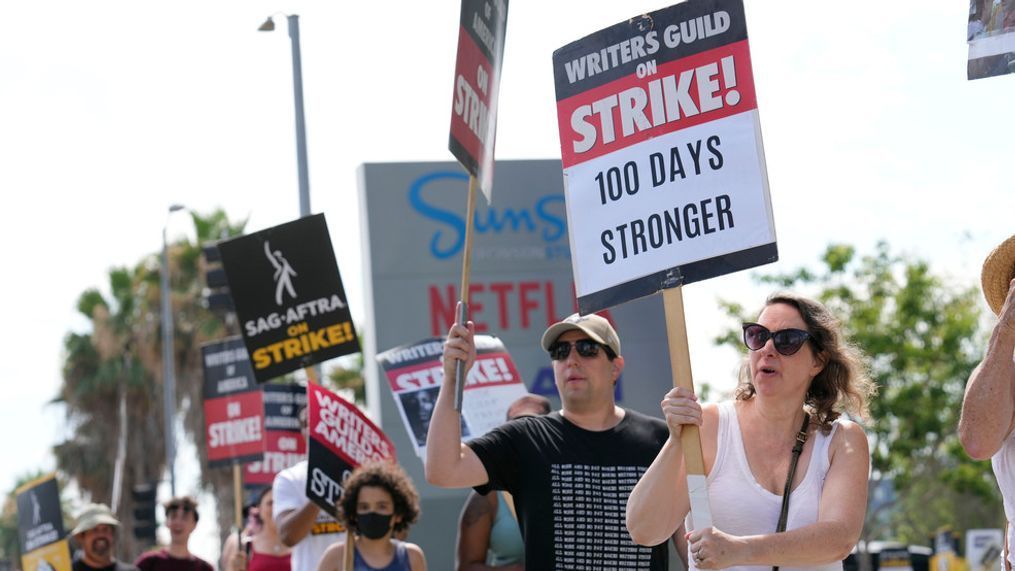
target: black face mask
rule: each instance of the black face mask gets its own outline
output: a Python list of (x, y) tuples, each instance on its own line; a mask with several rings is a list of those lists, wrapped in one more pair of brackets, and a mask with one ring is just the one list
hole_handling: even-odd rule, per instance
[(374, 540), (383, 538), (390, 530), (393, 514), (389, 514), (385, 515), (374, 512), (357, 513), (357, 529), (364, 537)]

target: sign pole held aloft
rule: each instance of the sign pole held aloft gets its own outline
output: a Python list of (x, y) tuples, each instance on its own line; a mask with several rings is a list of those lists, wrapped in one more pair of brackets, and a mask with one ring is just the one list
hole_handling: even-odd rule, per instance
[[(685, 388), (694, 391), (684, 309), (682, 298), (682, 288), (678, 286), (663, 290), (664, 308), (671, 366), (674, 387)], [(697, 425), (683, 425), (681, 432), (681, 446), (685, 463), (693, 529), (702, 529), (712, 526), (712, 518), (707, 493), (706, 478), (699, 430)]]
[(346, 542), (345, 544), (343, 570), (352, 570), (354, 567), (354, 559), (355, 545), (354, 534), (351, 528), (348, 528), (346, 532)]
[[(470, 285), (471, 257), (476, 196), (476, 176), (470, 176), (467, 203), (466, 231), (464, 244), (460, 296), (459, 311), (456, 317), (458, 324), (466, 325), (468, 318), (468, 293)], [(454, 406), (455, 410), (460, 413), (462, 409), (463, 392), (467, 373), (462, 361), (456, 361), (456, 386)]]

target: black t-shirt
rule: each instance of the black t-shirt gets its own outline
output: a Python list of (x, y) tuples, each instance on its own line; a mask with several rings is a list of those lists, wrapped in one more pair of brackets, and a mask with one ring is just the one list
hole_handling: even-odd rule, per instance
[(655, 458), (668, 436), (668, 430), (664, 422), (627, 409), (625, 416), (617, 426), (601, 432), (584, 430), (569, 422), (558, 412), (543, 416), (522, 418), (508, 423), (468, 443), (483, 463), (489, 476), (489, 483), (476, 489), (482, 493), (489, 489), (506, 490), (512, 494), (525, 545), (526, 569), (566, 569), (571, 570), (634, 569), (667, 570), (668, 558), (666, 543), (650, 548), (632, 543), (625, 521), (627, 500), (631, 490)]
[(81, 559), (75, 559), (72, 565), (72, 571), (140, 571), (136, 566), (118, 561), (114, 561), (112, 565), (100, 568), (95, 568), (88, 565)]

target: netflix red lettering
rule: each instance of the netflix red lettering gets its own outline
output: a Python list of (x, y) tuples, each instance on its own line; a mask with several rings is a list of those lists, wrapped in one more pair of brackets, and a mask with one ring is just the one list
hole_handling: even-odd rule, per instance
[[(512, 329), (535, 329), (540, 331), (578, 310), (573, 288), (561, 288), (551, 280), (524, 280), (526, 281), (472, 282), (469, 286), (469, 308), (470, 318), (476, 325), (476, 333), (485, 333), (491, 330), (504, 331)], [(431, 333), (435, 336), (444, 336), (455, 319), (455, 308), (459, 295), (457, 286), (453, 284), (438, 285), (434, 284), (428, 287)], [(602, 313), (608, 317), (609, 311)]]

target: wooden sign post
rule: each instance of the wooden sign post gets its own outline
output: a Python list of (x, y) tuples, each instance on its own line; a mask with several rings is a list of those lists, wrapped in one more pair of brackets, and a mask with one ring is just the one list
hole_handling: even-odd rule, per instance
[[(681, 286), (663, 290), (664, 307), (672, 375), (674, 387), (686, 388), (694, 392), (693, 382)], [(703, 457), (698, 426), (694, 425), (684, 425), (681, 431), (681, 445), (685, 463), (693, 529), (701, 529), (712, 526), (712, 518), (708, 500)]]

